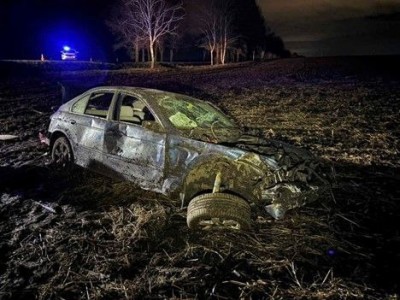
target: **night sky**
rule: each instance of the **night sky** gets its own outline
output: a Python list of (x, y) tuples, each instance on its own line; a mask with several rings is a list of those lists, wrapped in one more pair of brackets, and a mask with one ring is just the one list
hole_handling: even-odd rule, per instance
[(259, 0), (258, 2), (261, 6), (267, 22), (276, 33), (282, 37), (287, 48), (294, 52), (308, 56), (349, 55), (381, 55), (400, 54), (400, 0), (281, 0), (277, 1)]
[(78, 50), (81, 59), (109, 60), (113, 58), (112, 44), (113, 39), (104, 22), (110, 12), (112, 1), (102, 0), (0, 0), (0, 31), (1, 37), (0, 58), (39, 59), (42, 52), (47, 58), (60, 59), (60, 55), (63, 45), (68, 45)]
[[(268, 24), (284, 41), (287, 48), (293, 52), (309, 56), (342, 55), (363, 55), (400, 54), (400, 0), (281, 0), (277, 1), (263, 0), (258, 0)], [(42, 52), (47, 58), (59, 59), (61, 49), (63, 45), (69, 45), (79, 50), (81, 59), (108, 60), (115, 60), (115, 55), (112, 49), (113, 38), (103, 21), (109, 17), (114, 1), (98, 0), (0, 0), (0, 58), (23, 59), (39, 59)]]

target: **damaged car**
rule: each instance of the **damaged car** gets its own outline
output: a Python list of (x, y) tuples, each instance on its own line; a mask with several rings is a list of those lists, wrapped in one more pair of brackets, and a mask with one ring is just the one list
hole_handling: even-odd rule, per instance
[(144, 189), (164, 194), (183, 208), (187, 206), (187, 225), (193, 229), (227, 228), (246, 229), (250, 227), (252, 216), (267, 213), (276, 219), (282, 218), (286, 211), (313, 201), (329, 189), (329, 184), (317, 158), (305, 150), (285, 143), (247, 134), (229, 117), (213, 104), (184, 95), (151, 89), (128, 87), (97, 87), (87, 91), (64, 104), (52, 115), (49, 128), (51, 156), (54, 163), (62, 165), (73, 163), (108, 176), (129, 180)]

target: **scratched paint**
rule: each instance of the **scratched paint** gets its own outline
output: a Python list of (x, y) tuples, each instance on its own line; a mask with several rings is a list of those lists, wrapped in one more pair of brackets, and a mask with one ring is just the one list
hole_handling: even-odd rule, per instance
[[(286, 211), (316, 200), (329, 189), (329, 176), (324, 172), (320, 161), (309, 152), (282, 142), (264, 139), (260, 137), (244, 133), (230, 118), (208, 103), (182, 95), (154, 90), (128, 87), (100, 87), (88, 91), (66, 103), (52, 116), (49, 131), (51, 135), (51, 144), (60, 135), (67, 137), (72, 147), (76, 164), (113, 177), (121, 177), (138, 184), (141, 188), (158, 192), (180, 201), (186, 206), (194, 196), (212, 191), (216, 175), (220, 171), (220, 192), (233, 193), (245, 199), (261, 214), (263, 209), (276, 219), (283, 217)], [(152, 116), (151, 120), (135, 123), (122, 122), (117, 119), (122, 94), (131, 96), (139, 100)], [(93, 93), (112, 93), (113, 97), (108, 111), (104, 112), (105, 117), (88, 115), (84, 113), (81, 102), (87, 101)], [(77, 112), (76, 107), (81, 107)]]

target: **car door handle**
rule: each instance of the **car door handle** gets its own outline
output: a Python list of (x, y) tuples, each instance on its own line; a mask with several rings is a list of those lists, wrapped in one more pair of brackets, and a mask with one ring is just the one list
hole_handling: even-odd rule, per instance
[(74, 125), (76, 124), (76, 121), (75, 120), (71, 120), (70, 123)]

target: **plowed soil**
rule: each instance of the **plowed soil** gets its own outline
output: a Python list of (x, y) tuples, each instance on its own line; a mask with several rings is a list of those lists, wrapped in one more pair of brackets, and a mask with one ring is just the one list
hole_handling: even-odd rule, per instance
[[(0, 142), (0, 299), (271, 299), (355, 299), (398, 299), (400, 290), (400, 236), (398, 222), (400, 218), (400, 77), (395, 67), (399, 65), (399, 58), (393, 57), (359, 58), (303, 58), (231, 65), (223, 67), (202, 67), (160, 68), (155, 71), (130, 69), (66, 71), (33, 65), (8, 67), (0, 82), (0, 134), (16, 135), (17, 139)], [(324, 159), (334, 172), (331, 197), (288, 213), (283, 220), (275, 221), (266, 215), (255, 217), (250, 232), (225, 231), (193, 232), (186, 227), (185, 212), (162, 196), (142, 190), (128, 182), (116, 181), (77, 167), (64, 171), (49, 164), (48, 148), (39, 142), (37, 133), (46, 131), (51, 113), (61, 104), (60, 82), (70, 98), (90, 87), (101, 85), (126, 85), (148, 87), (183, 93), (216, 103), (242, 126), (256, 128), (266, 137), (284, 140), (310, 150)]]

